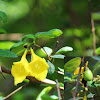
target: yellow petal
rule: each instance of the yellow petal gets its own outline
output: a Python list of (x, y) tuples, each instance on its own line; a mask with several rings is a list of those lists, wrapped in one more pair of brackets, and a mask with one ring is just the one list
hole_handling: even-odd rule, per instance
[(14, 80), (14, 84), (17, 85), (18, 83), (22, 83), (26, 77), (27, 76), (21, 76), (19, 77), (15, 77)]
[[(78, 74), (79, 72), (80, 67), (79, 67), (74, 71), (74, 75)], [(84, 71), (84, 67), (81, 68), (81, 73), (85, 72)]]
[(41, 81), (42, 81), (46, 78), (48, 70), (46, 70), (42, 72), (41, 73), (36, 75), (35, 78)]

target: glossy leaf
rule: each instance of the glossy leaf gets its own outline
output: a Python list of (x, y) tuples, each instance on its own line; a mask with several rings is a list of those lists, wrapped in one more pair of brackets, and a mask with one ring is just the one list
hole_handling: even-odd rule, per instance
[(40, 98), (44, 95), (48, 94), (48, 93), (52, 88), (53, 87), (49, 86), (45, 88), (44, 88), (37, 97), (36, 100), (42, 100), (42, 98)]
[(16, 54), (7, 50), (4, 50), (0, 49), (0, 57), (18, 57)]
[(64, 73), (64, 69), (63, 69), (59, 67), (58, 68), (59, 70)]
[(49, 66), (48, 70), (48, 74), (53, 74), (55, 71), (55, 66), (48, 60), (47, 62)]
[(40, 49), (46, 54), (50, 56), (52, 54), (53, 50), (50, 48), (48, 47), (44, 47)]
[(36, 42), (37, 39), (36, 38), (33, 34), (28, 34), (22, 37), (22, 41), (26, 42), (30, 42), (28, 43), (32, 42), (30, 43)]
[(72, 47), (65, 46), (67, 47), (63, 47), (56, 52), (56, 54), (59, 54), (64, 53), (70, 51), (74, 50), (73, 49)]
[(15, 44), (10, 48), (11, 53), (12, 52), (13, 52), (19, 56), (21, 56), (25, 50), (24, 45), (26, 43), (22, 42), (19, 42)]
[(0, 27), (0, 34), (5, 33), (7, 33), (5, 30)]
[(60, 54), (56, 55), (51, 55), (50, 57), (54, 58), (63, 59), (64, 59), (65, 56)]
[(38, 38), (42, 38), (41, 37), (44, 39), (46, 39), (55, 38), (61, 35), (62, 33), (62, 31), (58, 29), (53, 29), (47, 32), (39, 32), (34, 35)]
[(4, 12), (0, 11), (0, 16), (1, 20), (5, 23), (7, 20), (7, 16)]
[(64, 70), (65, 72), (69, 72), (73, 73), (78, 66), (79, 66), (81, 62), (81, 58), (79, 57), (75, 57), (77, 58), (74, 58), (68, 61), (64, 66)]

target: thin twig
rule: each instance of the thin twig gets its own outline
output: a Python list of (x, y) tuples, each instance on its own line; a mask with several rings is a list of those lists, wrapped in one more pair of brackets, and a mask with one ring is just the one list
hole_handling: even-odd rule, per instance
[(96, 43), (95, 36), (95, 32), (94, 21), (92, 17), (92, 12), (91, 8), (92, 10), (91, 0), (88, 0), (89, 10), (91, 22), (92, 31), (93, 39), (93, 51), (94, 49), (93, 55), (96, 56), (96, 51), (95, 53), (96, 47)]
[[(55, 85), (56, 83), (57, 82), (47, 79), (45, 79), (42, 81), (37, 80), (36, 78), (31, 76), (27, 76), (26, 79), (30, 80), (32, 82), (37, 82), (45, 84), (51, 84)], [(11, 74), (11, 70), (2, 66), (1, 65), (2, 72), (9, 74)], [(64, 88), (62, 87), (59, 88), (63, 91), (64, 91)]]
[(27, 83), (24, 85), (20, 87), (5, 97), (3, 100), (6, 100), (14, 94), (23, 88), (29, 85), (30, 83), (31, 82)]
[(60, 71), (54, 71), (59, 74), (64, 75), (64, 73)]
[(77, 80), (76, 87), (73, 98), (73, 100), (77, 100), (74, 98), (76, 98), (77, 90), (78, 92), (78, 87), (80, 79), (81, 70), (82, 64), (84, 61), (84, 57), (82, 57), (80, 67), (78, 76)]
[(56, 84), (58, 95), (58, 100), (61, 100), (61, 92), (59, 86), (58, 80), (56, 78)]
[(0, 71), (2, 75), (4, 78), (5, 79), (6, 79), (2, 71), (1, 66), (0, 67)]

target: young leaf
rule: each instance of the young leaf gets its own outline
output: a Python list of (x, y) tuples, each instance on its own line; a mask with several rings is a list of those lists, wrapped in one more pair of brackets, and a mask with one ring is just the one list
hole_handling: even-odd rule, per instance
[(49, 74), (53, 74), (55, 71), (55, 66), (48, 60), (47, 62), (49, 66), (48, 71)]
[(39, 38), (43, 37), (41, 38), (45, 39), (55, 38), (61, 35), (62, 33), (62, 31), (58, 29), (53, 29), (47, 32), (39, 32), (35, 34), (35, 37)]
[(45, 88), (44, 88), (37, 97), (36, 100), (42, 100), (42, 98), (41, 97), (46, 94), (48, 94), (48, 93), (52, 88), (53, 87), (49, 86)]
[(0, 11), (0, 16), (1, 20), (5, 23), (7, 20), (7, 16), (4, 12)]
[(13, 52), (19, 56), (21, 56), (25, 50), (24, 46), (25, 42), (19, 42), (15, 44), (10, 48), (11, 53), (12, 52)]
[(34, 44), (37, 40), (37, 38), (32, 34), (28, 34), (22, 37), (22, 41), (27, 42), (32, 42), (33, 43), (34, 41)]
[(46, 54), (47, 52), (47, 55), (51, 56), (50, 55), (52, 54), (53, 50), (51, 48), (47, 47), (44, 47), (40, 49)]
[(63, 47), (56, 52), (56, 54), (59, 54), (64, 53), (70, 51), (74, 50), (73, 49), (72, 47), (65, 46), (67, 47)]
[(87, 98), (90, 98), (94, 96), (94, 95), (96, 95), (91, 93), (87, 95)]
[(0, 34), (5, 33), (7, 33), (5, 30), (0, 27)]
[(77, 58), (74, 58), (68, 61), (64, 66), (64, 70), (65, 72), (69, 72), (73, 73), (78, 66), (79, 66), (81, 62), (81, 58), (79, 57), (75, 57)]
[(49, 56), (53, 58), (64, 59), (65, 56), (60, 54), (58, 55), (50, 55), (52, 56)]

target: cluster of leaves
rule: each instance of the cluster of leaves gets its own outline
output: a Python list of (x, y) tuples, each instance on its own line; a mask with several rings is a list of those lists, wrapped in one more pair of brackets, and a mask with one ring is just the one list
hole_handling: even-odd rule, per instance
[[(74, 75), (74, 71), (75, 71), (78, 66), (79, 68), (79, 66), (81, 62), (81, 58), (79, 57), (75, 57), (77, 58), (74, 58), (65, 63), (64, 68), (65, 71), (64, 76), (65, 89), (65, 93), (68, 93), (69, 91), (73, 92), (75, 89), (76, 88), (75, 83), (77, 80), (78, 79), (76, 79), (78, 75)], [(93, 58), (92, 56), (93, 60), (96, 60), (96, 62), (94, 66), (93, 67), (92, 71), (94, 76), (93, 80), (89, 81), (87, 81), (87, 86), (88, 84), (89, 92), (87, 89), (87, 98), (94, 98), (92, 97), (96, 98), (94, 97), (99, 96), (100, 82), (100, 75), (99, 77), (100, 73), (99, 71), (100, 67), (100, 57), (99, 56), (97, 57), (94, 56)], [(79, 90), (78, 91), (81, 97), (76, 97), (76, 100), (83, 99), (85, 99), (81, 96), (83, 96), (83, 94), (84, 91), (85, 93), (85, 87), (84, 89), (83, 85), (79, 85), (78, 88), (79, 86)], [(95, 91), (96, 90), (96, 88), (98, 92), (96, 93), (92, 91)], [(68, 99), (70, 100), (73, 100), (70, 95), (70, 97), (67, 97), (72, 99)], [(82, 93), (81, 91), (82, 91), (83, 91)]]
[[(34, 48), (35, 50), (35, 46), (38, 46), (41, 50), (41, 52), (45, 54), (45, 56), (46, 54), (48, 58), (47, 62), (49, 66), (48, 73), (49, 74), (53, 74), (55, 71), (55, 66), (52, 61), (54, 61), (52, 60), (56, 58), (60, 59), (64, 59), (65, 56), (63, 54), (66, 52), (71, 51), (74, 49), (71, 47), (67, 46), (63, 47), (57, 51), (56, 52), (52, 51), (54, 50), (48, 47), (42, 47), (39, 45), (37, 43), (40, 38), (43, 38), (43, 40), (47, 39), (56, 38), (63, 34), (61, 30), (59, 29), (53, 29), (51, 30), (50, 30), (46, 32), (39, 32), (34, 35), (32, 34), (28, 34), (24, 36), (23, 36), (21, 41), (13, 45), (10, 49), (10, 51), (0, 49), (0, 56), (2, 61), (0, 61), (0, 65), (3, 66), (7, 67), (9, 66), (11, 67), (13, 61), (16, 61), (14, 60), (18, 61), (26, 49)], [(56, 95), (48, 96), (47, 93), (53, 88), (51, 87), (48, 87), (44, 88), (42, 92), (38, 95), (37, 100), (40, 100), (41, 97), (41, 100), (45, 98), (45, 99), (48, 98), (50, 99), (48, 100), (57, 100), (58, 98), (57, 93)], [(64, 73), (64, 69), (63, 69), (59, 67), (57, 67), (59, 71)], [(60, 84), (59, 82), (59, 85), (64, 88), (64, 87), (63, 83)], [(7, 63), (8, 61), (10, 65), (7, 65)]]

